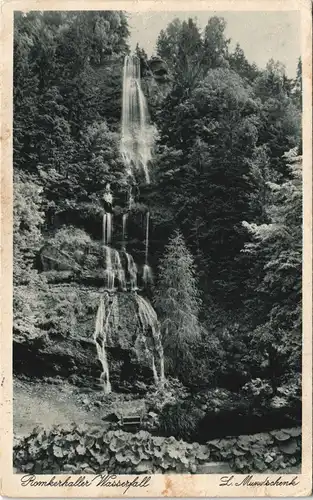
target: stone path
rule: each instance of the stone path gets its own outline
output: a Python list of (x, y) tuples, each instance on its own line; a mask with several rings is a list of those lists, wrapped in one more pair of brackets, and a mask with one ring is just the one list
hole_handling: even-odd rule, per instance
[(57, 383), (53, 384), (42, 381), (32, 381), (16, 379), (14, 383), (13, 417), (14, 433), (16, 437), (27, 435), (38, 425), (48, 429), (55, 425), (59, 425), (71, 423), (96, 425), (100, 423), (106, 426), (102, 419), (105, 414), (114, 413), (126, 415), (137, 414), (144, 411), (144, 399), (139, 399), (125, 400), (125, 395), (119, 394), (114, 394), (104, 397), (101, 391), (90, 391), (78, 388), (67, 383)]

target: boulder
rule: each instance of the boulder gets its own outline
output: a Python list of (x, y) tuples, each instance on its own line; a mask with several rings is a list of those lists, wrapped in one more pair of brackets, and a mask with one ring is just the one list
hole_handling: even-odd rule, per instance
[(168, 81), (169, 77), (168, 72), (168, 68), (166, 62), (160, 58), (156, 57), (154, 57), (148, 61), (148, 66), (154, 77), (158, 82), (160, 82), (164, 81), (164, 82)]
[(44, 271), (69, 271), (78, 270), (79, 266), (73, 257), (67, 252), (62, 250), (51, 244), (47, 244), (40, 250), (40, 255), (41, 269)]
[[(100, 242), (85, 241), (78, 246), (77, 246), (76, 242), (65, 241), (60, 244), (52, 240), (45, 244), (40, 251), (39, 256), (39, 270), (48, 273), (52, 271), (64, 273), (64, 271), (72, 271), (77, 273), (76, 277), (85, 272), (96, 275), (103, 270), (103, 264), (105, 257), (105, 249)], [(49, 281), (49, 273), (47, 276)]]

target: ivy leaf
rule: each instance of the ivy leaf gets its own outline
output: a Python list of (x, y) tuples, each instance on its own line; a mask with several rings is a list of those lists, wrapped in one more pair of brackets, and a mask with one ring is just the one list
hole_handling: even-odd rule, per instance
[(232, 453), (236, 456), (244, 456), (245, 454), (245, 452), (243, 451), (237, 450), (235, 447), (232, 451)]
[(86, 450), (85, 446), (84, 446), (80, 444), (76, 447), (76, 452), (80, 455), (84, 455), (86, 454)]
[(143, 460), (145, 461), (141, 461), (135, 468), (135, 471), (138, 472), (150, 472), (152, 469), (152, 462), (149, 460)]
[(62, 448), (56, 445), (54, 445), (53, 448), (53, 453), (55, 457), (62, 458), (63, 456), (63, 452)]
[(289, 435), (293, 437), (297, 437), (301, 436), (301, 432), (302, 432), (300, 427), (298, 428), (294, 428), (288, 429), (288, 431)]
[(257, 470), (261, 472), (262, 472), (267, 468), (265, 463), (261, 460), (257, 458), (254, 459), (254, 464)]
[(283, 451), (285, 454), (292, 455), (297, 452), (297, 443), (295, 439), (293, 439), (288, 442), (284, 442), (279, 444), (279, 449)]
[(168, 454), (170, 458), (174, 458), (175, 459), (179, 458), (180, 454), (179, 450), (178, 450), (174, 447), (169, 447), (168, 450)]
[(91, 454), (100, 465), (103, 465), (104, 463), (109, 461), (110, 457), (110, 456), (107, 450), (105, 450), (101, 452), (96, 451), (92, 449), (90, 449), (90, 452)]
[(283, 431), (272, 431), (271, 434), (272, 435), (274, 436), (276, 440), (281, 441), (285, 441), (290, 439), (290, 435)]

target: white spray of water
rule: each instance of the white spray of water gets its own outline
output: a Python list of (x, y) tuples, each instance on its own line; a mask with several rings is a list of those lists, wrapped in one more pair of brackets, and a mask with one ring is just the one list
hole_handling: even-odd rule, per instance
[(124, 213), (122, 219), (122, 241), (123, 249), (126, 250), (126, 237), (127, 223), (128, 213)]
[(115, 258), (114, 263), (115, 261), (115, 272), (121, 288), (123, 291), (127, 291), (126, 282), (125, 272), (123, 267), (121, 261), (120, 255), (118, 251), (115, 251), (114, 254)]
[(112, 213), (106, 213), (106, 211), (103, 215), (102, 226), (103, 245), (107, 245), (111, 244), (112, 239), (113, 223)]
[(107, 290), (112, 291), (114, 290), (115, 274), (113, 270), (112, 259), (112, 251), (111, 247), (106, 246), (105, 248), (106, 254), (105, 271), (106, 283), (105, 283)]
[(130, 287), (131, 291), (135, 291), (138, 289), (137, 282), (137, 266), (131, 254), (125, 253), (127, 261), (127, 272), (129, 276), (130, 282)]
[(103, 214), (102, 223), (102, 240), (104, 245), (106, 245), (106, 231), (107, 217), (107, 213), (105, 213)]
[(123, 95), (121, 136), (120, 151), (125, 162), (128, 174), (132, 174), (132, 166), (137, 170), (143, 169), (145, 177), (146, 183), (150, 182), (148, 165), (152, 158), (151, 154), (154, 137), (154, 128), (148, 124), (148, 114), (146, 100), (141, 88), (140, 73), (140, 60), (135, 56), (126, 56), (124, 61), (123, 78)]
[(145, 286), (147, 286), (151, 284), (153, 284), (153, 275), (151, 267), (147, 264), (146, 263), (143, 267), (143, 272), (142, 279)]
[[(120, 150), (125, 162), (128, 175), (133, 176), (133, 169), (142, 170), (147, 184), (151, 183), (148, 168), (150, 163), (154, 136), (154, 128), (148, 125), (148, 115), (146, 101), (141, 88), (140, 77), (140, 63), (137, 57), (126, 56), (124, 64), (122, 124)], [(149, 301), (140, 296), (135, 294), (138, 307), (138, 314), (141, 325), (141, 329), (138, 339), (144, 347), (145, 356), (150, 360), (155, 384), (164, 383), (164, 359), (160, 328), (156, 313)], [(119, 318), (118, 295), (106, 295), (107, 300), (106, 304), (101, 296), (97, 313), (94, 337), (97, 349), (98, 357), (102, 366), (102, 372), (100, 378), (105, 394), (111, 393), (111, 386), (109, 376), (109, 368), (106, 350), (107, 340), (119, 327)], [(120, 258), (119, 252), (111, 247), (113, 226), (111, 213), (104, 213), (103, 218), (103, 242), (106, 253), (105, 262), (106, 287), (108, 291), (114, 292), (117, 280), (122, 289), (126, 291), (126, 276)], [(147, 211), (146, 218), (145, 249), (145, 263), (143, 273), (143, 281), (147, 284), (152, 281), (152, 272), (148, 264), (149, 236), (149, 227), (150, 215)], [(127, 274), (129, 278), (131, 291), (137, 291), (137, 267), (132, 256), (125, 251), (127, 263)], [(123, 250), (126, 246), (128, 214), (124, 214), (122, 222), (122, 232)], [(113, 199), (109, 184), (105, 192), (104, 200), (111, 205)], [(129, 211), (133, 203), (132, 190), (130, 186), (129, 197)], [(151, 340), (153, 344), (152, 351), (147, 347), (147, 340)]]
[(109, 322), (109, 318), (110, 312), (106, 313), (104, 301), (101, 295), (97, 313), (96, 320), (94, 335), (94, 339), (96, 346), (98, 358), (102, 366), (102, 372), (100, 376), (100, 382), (102, 383), (104, 392), (105, 394), (109, 394), (111, 391), (111, 385), (109, 377), (109, 368), (106, 351), (107, 333)]
[(120, 256), (118, 251), (106, 245), (105, 250), (106, 254), (105, 269), (105, 286), (108, 291), (115, 291), (116, 280), (118, 280), (121, 289), (126, 290), (126, 283), (125, 272), (122, 265)]
[(161, 342), (161, 338), (160, 325), (155, 311), (149, 301), (136, 293), (136, 298), (138, 306), (138, 313), (139, 317), (142, 327), (144, 333), (151, 329), (151, 331), (154, 342), (155, 347), (157, 351), (159, 357), (160, 367), (160, 374), (158, 375), (155, 364), (154, 355), (152, 359), (152, 367), (154, 378), (156, 383), (160, 382), (163, 383), (164, 379), (164, 359), (163, 348)]
[(159, 379), (156, 368), (155, 364), (155, 360), (153, 355), (152, 358), (152, 368), (154, 380), (154, 381), (157, 385), (159, 381)]
[(146, 223), (145, 240), (145, 264), (148, 264), (148, 259), (149, 241), (149, 225), (150, 215), (149, 210), (146, 214)]
[(150, 215), (149, 210), (146, 214), (145, 235), (145, 263), (143, 269), (143, 274), (142, 278), (145, 285), (146, 286), (150, 285), (148, 284), (153, 284), (153, 276), (151, 267), (148, 264), (149, 241), (149, 229)]
[(112, 241), (112, 236), (113, 226), (112, 215), (111, 213), (107, 213), (107, 232), (106, 239), (107, 245), (110, 245)]

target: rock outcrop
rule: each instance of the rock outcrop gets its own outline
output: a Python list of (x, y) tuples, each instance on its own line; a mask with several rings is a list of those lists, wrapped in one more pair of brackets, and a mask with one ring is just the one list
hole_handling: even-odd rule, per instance
[[(105, 287), (106, 269), (105, 271), (106, 248), (99, 242), (94, 242), (89, 239), (68, 240), (64, 237), (61, 242), (57, 240), (50, 242), (44, 246), (40, 254), (41, 269), (47, 283), (38, 293), (38, 302), (42, 311), (40, 323), (36, 325), (36, 335), (29, 336), (27, 330), (21, 331), (16, 323), (14, 331), (14, 371), (38, 377), (58, 375), (67, 378), (74, 383), (86, 386), (97, 385), (101, 371), (101, 365), (98, 359), (96, 345), (93, 337), (100, 297), (105, 298), (108, 307), (114, 302), (118, 308), (117, 315), (119, 320), (111, 327), (106, 343), (106, 348), (110, 370), (110, 377), (113, 390), (123, 390), (126, 386), (135, 390), (137, 381), (153, 382), (153, 369), (152, 360), (158, 359), (158, 354), (162, 346), (159, 332), (149, 325), (143, 323), (144, 318), (139, 314), (140, 298), (140, 289), (134, 290), (127, 272), (126, 256), (120, 253), (121, 266), (125, 267), (125, 276), (123, 288), (119, 281), (117, 272), (113, 290), (108, 291)], [(20, 293), (27, 295), (27, 286), (18, 288)]]
[[(48, 376), (59, 375), (66, 378), (79, 385), (90, 386), (97, 382), (101, 372), (101, 367), (97, 357), (96, 347), (93, 338), (97, 308), (99, 303), (99, 298), (105, 291), (94, 286), (86, 286), (75, 283), (49, 284), (42, 298), (45, 305), (46, 317), (41, 326), (41, 335), (35, 338), (29, 339), (27, 335), (14, 335), (14, 370), (18, 373), (23, 373), (33, 376)], [(153, 373), (143, 345), (140, 341), (141, 324), (138, 317), (135, 294), (131, 292), (122, 292), (118, 294), (119, 312), (119, 323), (113, 335), (109, 336), (107, 343), (107, 351), (113, 389), (117, 390), (122, 389), (123, 385), (131, 385), (138, 381), (153, 381)], [(155, 344), (152, 336), (147, 332), (147, 347), (152, 353)]]
[(152, 57), (148, 62), (148, 66), (151, 72), (152, 72), (155, 79), (158, 83), (167, 82), (169, 79), (168, 68), (166, 62), (160, 58), (156, 57)]

